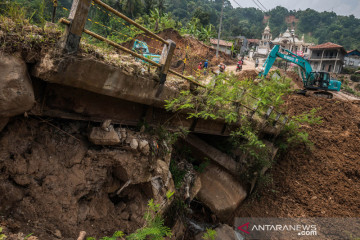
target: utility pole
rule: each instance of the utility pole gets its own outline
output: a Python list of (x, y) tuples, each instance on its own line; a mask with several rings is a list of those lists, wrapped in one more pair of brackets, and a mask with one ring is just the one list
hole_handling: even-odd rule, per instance
[(219, 30), (218, 35), (218, 39), (216, 53), (216, 57), (218, 57), (219, 47), (220, 40), (221, 34), (222, 21), (223, 15), (224, 4), (224, 0), (222, 2), (221, 14), (220, 19)]

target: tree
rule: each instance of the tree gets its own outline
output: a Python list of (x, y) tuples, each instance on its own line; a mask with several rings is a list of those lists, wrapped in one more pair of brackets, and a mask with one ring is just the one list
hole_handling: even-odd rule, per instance
[(120, 0), (123, 7), (122, 8), (126, 13), (128, 15), (132, 18), (133, 18), (140, 12), (144, 5), (144, 0)]

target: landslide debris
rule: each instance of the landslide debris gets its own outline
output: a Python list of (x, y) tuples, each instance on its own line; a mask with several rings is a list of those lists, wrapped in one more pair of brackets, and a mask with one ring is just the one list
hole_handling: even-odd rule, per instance
[[(33, 117), (28, 118), (18, 117), (10, 122), (0, 134), (0, 207), (1, 225), (6, 227), (9, 232), (15, 233), (20, 231), (24, 233), (32, 233), (40, 239), (55, 239), (58, 234), (63, 239), (75, 239), (81, 230), (86, 230), (89, 236), (100, 237), (112, 235), (115, 231), (121, 230), (129, 234), (144, 225), (143, 215), (147, 207), (147, 202), (153, 198), (155, 203), (163, 203), (166, 193), (174, 188), (169, 169), (170, 157), (156, 137), (127, 129), (114, 127), (122, 142), (118, 145), (111, 147), (94, 145), (89, 142), (88, 134), (92, 131), (87, 122), (44, 119)], [(147, 145), (154, 142), (158, 148), (144, 151)], [(136, 141), (140, 143), (137, 148), (129, 146), (131, 141)]]
[[(228, 55), (222, 52), (219, 52), (219, 58), (216, 58), (216, 49), (212, 47), (207, 45), (193, 37), (189, 35), (181, 36), (179, 32), (173, 29), (165, 29), (157, 34), (164, 39), (172, 39), (176, 44), (176, 48), (174, 57), (172, 61), (172, 67), (181, 74), (185, 63), (183, 61), (186, 57), (186, 64), (185, 69), (187, 74), (195, 75), (197, 68), (199, 63), (208, 60), (210, 68), (218, 65), (221, 61), (227, 65), (232, 65), (236, 63), (236, 60), (234, 60)], [(145, 35), (139, 35), (134, 38), (146, 42), (149, 47), (149, 50), (151, 53), (160, 54), (163, 48), (163, 44), (156, 40)], [(123, 45), (131, 49), (133, 46), (134, 40), (131, 41), (126, 43)]]
[(304, 146), (289, 146), (289, 150), (282, 154), (279, 160), (269, 172), (273, 177), (273, 183), (266, 189), (260, 193), (261, 199), (252, 198), (247, 200), (236, 212), (235, 216), (258, 217), (356, 217), (360, 215), (360, 117), (360, 101), (341, 101), (334, 99), (326, 99), (296, 95), (291, 95), (285, 102), (290, 116), (307, 112), (314, 108), (319, 108), (318, 115), (323, 117), (323, 123), (316, 126), (305, 126), (301, 127), (309, 134), (309, 139), (315, 144), (312, 152)]

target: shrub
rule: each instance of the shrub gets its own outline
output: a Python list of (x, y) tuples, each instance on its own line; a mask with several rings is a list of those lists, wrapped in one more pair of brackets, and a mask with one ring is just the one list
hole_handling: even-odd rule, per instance
[(215, 238), (217, 234), (218, 233), (214, 230), (210, 228), (207, 228), (206, 231), (202, 237), (202, 239), (207, 240), (215, 240)]
[(355, 74), (351, 75), (350, 79), (355, 82), (360, 82), (360, 74)]
[(347, 67), (343, 68), (341, 73), (346, 74), (354, 74), (356, 70), (357, 69), (349, 68), (345, 68)]

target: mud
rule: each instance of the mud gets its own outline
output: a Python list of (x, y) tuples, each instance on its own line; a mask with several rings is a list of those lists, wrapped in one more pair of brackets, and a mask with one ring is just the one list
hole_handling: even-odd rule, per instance
[(319, 98), (296, 95), (291, 95), (286, 102), (289, 115), (295, 115), (319, 107), (318, 115), (323, 117), (323, 123), (317, 126), (303, 126), (302, 129), (309, 133), (309, 138), (314, 144), (314, 149), (311, 151), (303, 145), (290, 147), (288, 151), (282, 153), (278, 161), (269, 172), (273, 177), (273, 183), (261, 192), (248, 199), (236, 212), (235, 216), (268, 217), (358, 217), (360, 213), (360, 127), (360, 101), (340, 101), (335, 99), (329, 100)]
[[(152, 179), (154, 175), (161, 178), (168, 177), (168, 172), (162, 172), (165, 168), (158, 167), (160, 162), (164, 165), (169, 164), (169, 158), (163, 162), (157, 153), (151, 157), (146, 156), (139, 152), (120, 146), (110, 148), (92, 145), (87, 139), (90, 125), (86, 122), (65, 121), (50, 119), (42, 120), (34, 117), (24, 118), (20, 117), (11, 121), (0, 134), (0, 207), (1, 225), (6, 227), (6, 232), (16, 233), (20, 231), (27, 234), (32, 233), (40, 239), (75, 239), (81, 230), (85, 230), (89, 236), (103, 237), (112, 235), (115, 231), (120, 230), (130, 233), (144, 225), (143, 215), (147, 206), (147, 202), (152, 198), (159, 203), (166, 192), (161, 189), (155, 193), (152, 185)], [(130, 178), (134, 181), (119, 194), (116, 193)]]

